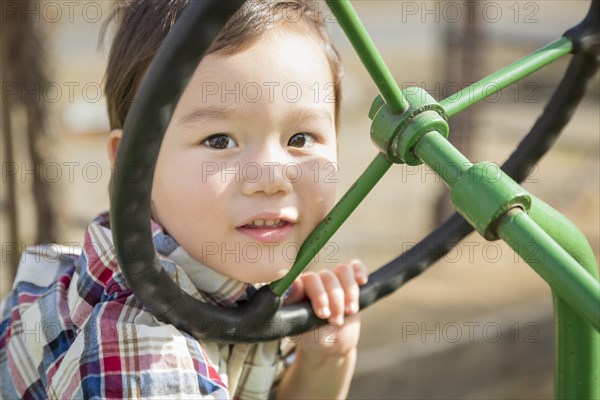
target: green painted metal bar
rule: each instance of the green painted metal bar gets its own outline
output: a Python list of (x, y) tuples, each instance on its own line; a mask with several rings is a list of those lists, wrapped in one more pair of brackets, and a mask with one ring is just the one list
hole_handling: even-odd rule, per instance
[(413, 153), (439, 176), (450, 189), (459, 179), (473, 164), (457, 149), (445, 138), (438, 131), (433, 131), (424, 135), (414, 147)]
[(496, 231), (500, 237), (546, 281), (556, 293), (581, 316), (597, 330), (600, 330), (600, 284), (539, 226), (533, 220), (528, 214), (518, 209), (512, 209), (499, 222)]
[(394, 78), (374, 44), (356, 12), (351, 4), (348, 0), (328, 0), (327, 3), (330, 9), (331, 9), (369, 74), (377, 86), (387, 105), (391, 112), (396, 114), (405, 111), (409, 106)]
[(374, 159), (363, 173), (328, 214), (324, 219), (313, 231), (305, 241), (300, 249), (292, 269), (281, 279), (270, 284), (271, 289), (277, 296), (282, 296), (292, 283), (339, 228), (356, 208), (392, 165), (392, 163), (385, 159), (380, 152)]
[[(593, 399), (600, 398), (600, 341), (600, 333), (595, 330), (580, 316), (553, 290), (553, 299), (555, 314), (555, 399)], [(539, 199), (532, 196), (533, 200), (529, 214), (534, 221), (542, 228), (582, 266), (596, 281), (600, 278), (594, 253), (585, 236), (568, 218)]]
[(531, 74), (571, 52), (573, 47), (572, 42), (567, 37), (562, 37), (505, 67), (447, 98), (439, 102), (450, 117), (499, 91)]

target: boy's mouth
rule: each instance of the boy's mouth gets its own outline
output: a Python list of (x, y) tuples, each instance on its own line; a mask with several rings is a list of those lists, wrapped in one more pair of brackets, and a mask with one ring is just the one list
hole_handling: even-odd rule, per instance
[(252, 240), (263, 243), (274, 242), (282, 242), (288, 237), (295, 223), (285, 218), (253, 218), (248, 222), (238, 227), (237, 230), (242, 233), (251, 238)]

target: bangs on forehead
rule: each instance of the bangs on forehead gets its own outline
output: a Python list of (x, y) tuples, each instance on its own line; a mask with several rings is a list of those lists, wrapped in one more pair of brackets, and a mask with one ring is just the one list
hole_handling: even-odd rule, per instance
[(245, 49), (251, 46), (263, 35), (276, 28), (283, 27), (301, 32), (311, 32), (324, 41), (328, 41), (327, 33), (318, 27), (315, 22), (321, 23), (317, 6), (314, 2), (306, 2), (300, 3), (296, 1), (278, 2), (269, 1), (265, 2), (248, 1), (236, 12), (209, 49), (207, 53), (231, 54)]
[[(128, 0), (109, 17), (103, 27), (103, 32), (110, 21), (120, 20), (121, 23), (112, 43), (105, 78), (105, 90), (111, 130), (122, 128), (130, 106), (135, 100), (135, 96), (144, 75), (161, 44), (191, 0)], [(323, 16), (324, 3), (308, 0), (289, 0), (285, 1), (263, 0), (251, 0), (246, 2), (228, 22), (207, 52), (230, 55), (248, 48), (268, 32), (282, 26), (288, 29), (304, 32), (312, 36), (321, 44), (331, 70), (334, 87), (336, 128), (338, 126), (341, 97), (341, 87), (342, 71), (339, 55), (333, 46), (324, 25)]]

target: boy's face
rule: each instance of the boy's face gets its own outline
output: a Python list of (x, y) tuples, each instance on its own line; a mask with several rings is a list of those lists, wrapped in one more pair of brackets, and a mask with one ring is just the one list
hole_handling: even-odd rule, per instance
[(164, 138), (155, 171), (152, 195), (153, 215), (190, 255), (223, 274), (248, 283), (269, 282), (280, 278), (290, 269), (300, 246), (312, 230), (331, 208), (335, 199), (336, 164), (337, 155), (332, 74), (323, 49), (311, 35), (278, 27), (260, 39), (249, 48), (232, 55), (208, 55), (202, 60), (180, 100)]

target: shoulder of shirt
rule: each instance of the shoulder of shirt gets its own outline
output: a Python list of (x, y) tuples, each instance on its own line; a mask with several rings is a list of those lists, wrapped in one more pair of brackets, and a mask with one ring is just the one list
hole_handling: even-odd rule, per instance
[(13, 289), (23, 282), (33, 284), (39, 287), (45, 287), (51, 284), (62, 274), (76, 262), (81, 252), (81, 248), (74, 246), (68, 246), (56, 244), (45, 244), (27, 247), (21, 255), (20, 260), (15, 279), (13, 283)]

